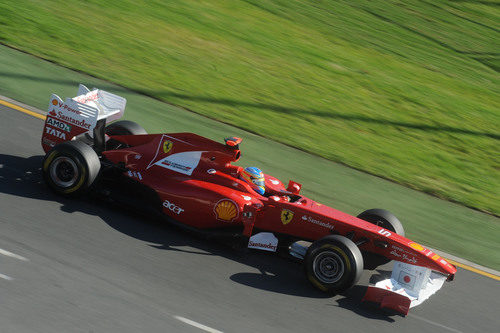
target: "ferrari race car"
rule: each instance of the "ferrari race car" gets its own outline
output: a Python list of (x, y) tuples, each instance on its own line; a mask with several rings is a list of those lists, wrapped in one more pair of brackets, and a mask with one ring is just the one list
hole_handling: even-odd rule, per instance
[(232, 164), (239, 160), (241, 139), (236, 137), (227, 138), (221, 143), (190, 133), (149, 134), (139, 125), (130, 121), (116, 121), (123, 115), (126, 103), (124, 98), (99, 89), (90, 90), (80, 84), (77, 96), (64, 101), (54, 93), (51, 97), (41, 141), (44, 150), (43, 173), (45, 181), (51, 189), (61, 195), (74, 196), (90, 190), (97, 191), (119, 202), (121, 198), (135, 198), (128, 204), (135, 204), (137, 208), (160, 214), (169, 221), (185, 228), (209, 235), (224, 235), (237, 240), (244, 248), (283, 253), (302, 260), (306, 277), (314, 287), (331, 294), (340, 293), (357, 283), (364, 268), (372, 269), (394, 259), (395, 263), (391, 278), (369, 287), (363, 300), (378, 303), (382, 306), (406, 315), (410, 307), (417, 305), (439, 289), (445, 280), (451, 281), (457, 269), (438, 255), (405, 237), (403, 227), (398, 219), (388, 211), (380, 209), (370, 209), (354, 217), (301, 195), (301, 184), (291, 180), (286, 187), (278, 178), (265, 174), (265, 192), (262, 196), (240, 177), (243, 168)]

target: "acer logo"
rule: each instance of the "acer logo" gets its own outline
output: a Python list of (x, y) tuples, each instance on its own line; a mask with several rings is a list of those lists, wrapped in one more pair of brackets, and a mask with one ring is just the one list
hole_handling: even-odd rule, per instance
[(177, 206), (173, 203), (172, 203), (167, 200), (166, 199), (163, 203), (163, 206), (168, 209), (177, 214), (178, 215), (180, 214), (185, 210)]
[(55, 137), (65, 140), (66, 140), (66, 134), (63, 132), (57, 130), (53, 128), (46, 126), (46, 134), (48, 134)]

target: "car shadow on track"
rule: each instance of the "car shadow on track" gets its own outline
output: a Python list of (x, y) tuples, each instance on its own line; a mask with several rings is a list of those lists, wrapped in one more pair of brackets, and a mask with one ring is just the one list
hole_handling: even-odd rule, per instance
[(55, 194), (47, 190), (47, 187), (43, 184), (41, 172), (41, 167), (44, 156), (32, 156), (27, 158), (3, 154), (0, 154), (0, 192), (3, 193), (28, 198), (51, 201), (57, 201), (64, 205), (72, 205), (71, 200), (56, 196)]
[(328, 306), (339, 307), (349, 310), (365, 318), (381, 320), (382, 321), (393, 322), (397, 321), (392, 317), (399, 316), (393, 312), (380, 309), (378, 305), (370, 303), (362, 303), (361, 301), (366, 291), (366, 287), (361, 285), (357, 285), (343, 293), (341, 298), (336, 300), (337, 304), (328, 304)]
[(108, 218), (106, 217), (102, 210), (91, 205), (83, 204), (81, 199), (73, 199), (67, 198), (57, 195), (49, 190), (47, 186), (44, 184), (41, 169), (43, 156), (37, 155), (26, 158), (12, 155), (0, 154), (0, 193), (27, 198), (60, 203), (62, 211), (70, 213), (77, 211), (87, 214), (100, 216), (104, 219)]
[(109, 204), (91, 195), (72, 199), (65, 198), (55, 194), (49, 190), (42, 180), (41, 167), (43, 156), (32, 156), (27, 158), (3, 154), (0, 154), (0, 193), (46, 201), (61, 203), (61, 210), (68, 213), (77, 212), (97, 216), (111, 227), (119, 232), (143, 241), (153, 248), (160, 250), (177, 251), (195, 255), (220, 256), (256, 269), (259, 273), (237, 272), (231, 275), (229, 279), (235, 283), (270, 292), (301, 297), (323, 299), (330, 298), (332, 302), (328, 305), (348, 309), (364, 317), (390, 321), (395, 321), (387, 315), (366, 306), (362, 306), (361, 300), (366, 287), (358, 285), (343, 293), (332, 297), (313, 288), (306, 280), (303, 273), (302, 267), (299, 263), (279, 257), (271, 253), (253, 250), (247, 251), (235, 250), (228, 245), (203, 238), (196, 234), (182, 230), (157, 218), (153, 218), (124, 210), (117, 207), (109, 207)]

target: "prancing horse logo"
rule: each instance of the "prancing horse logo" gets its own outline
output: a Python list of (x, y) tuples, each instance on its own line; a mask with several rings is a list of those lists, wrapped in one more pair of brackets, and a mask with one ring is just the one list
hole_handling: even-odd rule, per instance
[(284, 208), (281, 212), (281, 220), (283, 224), (284, 225), (288, 224), (293, 218), (294, 214), (292, 211), (285, 209)]
[(165, 154), (169, 152), (172, 148), (173, 147), (173, 143), (170, 141), (167, 140), (163, 142), (163, 150)]

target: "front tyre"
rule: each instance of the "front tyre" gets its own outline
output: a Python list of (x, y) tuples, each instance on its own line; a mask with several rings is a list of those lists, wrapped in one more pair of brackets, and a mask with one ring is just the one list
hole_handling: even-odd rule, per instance
[[(382, 209), (370, 209), (363, 212), (356, 217), (366, 221), (393, 232), (401, 236), (405, 236), (405, 232), (402, 224), (396, 216), (390, 212), (386, 210)], [(364, 262), (365, 264), (365, 268), (372, 270), (391, 261), (391, 260), (385, 257), (371, 252), (363, 251)]]
[(336, 294), (348, 289), (357, 283), (363, 271), (363, 257), (358, 247), (349, 239), (345, 237), (337, 235), (330, 235), (314, 242), (308, 249), (304, 261), (304, 265), (306, 276), (313, 286), (327, 293)]
[(42, 169), (44, 180), (52, 190), (59, 194), (66, 196), (74, 196), (85, 192), (92, 186), (100, 170), (100, 163), (99, 158), (94, 150), (86, 144), (80, 141), (69, 141), (57, 145), (47, 153), (44, 159)]

